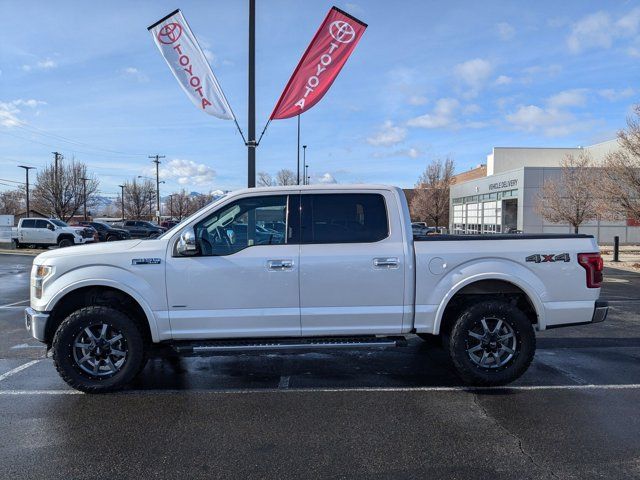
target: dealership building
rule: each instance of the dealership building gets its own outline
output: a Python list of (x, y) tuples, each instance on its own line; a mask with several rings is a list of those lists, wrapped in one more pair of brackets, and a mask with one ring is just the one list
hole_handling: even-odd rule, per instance
[[(512, 232), (535, 233), (573, 233), (573, 228), (567, 224), (555, 224), (545, 221), (534, 209), (545, 180), (560, 178), (561, 162), (568, 154), (577, 155), (581, 152), (587, 151), (596, 163), (600, 163), (608, 153), (618, 148), (617, 140), (611, 140), (591, 146), (571, 148), (529, 148), (495, 147), (483, 165), (457, 176), (450, 190), (450, 232), (455, 233), (508, 233)], [(579, 232), (593, 235), (602, 243), (613, 242), (614, 236), (619, 236), (622, 243), (640, 243), (640, 226), (631, 221), (614, 221), (596, 220), (582, 224)]]

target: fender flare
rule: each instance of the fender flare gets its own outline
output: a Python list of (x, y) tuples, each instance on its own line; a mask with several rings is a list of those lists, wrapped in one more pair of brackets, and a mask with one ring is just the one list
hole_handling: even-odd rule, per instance
[(522, 290), (531, 302), (538, 319), (538, 330), (544, 330), (546, 325), (545, 320), (545, 312), (544, 307), (539, 295), (533, 286), (521, 279), (512, 275), (500, 272), (491, 272), (472, 275), (465, 278), (456, 284), (445, 296), (440, 303), (436, 311), (436, 317), (434, 323), (433, 332), (434, 336), (439, 334), (444, 312), (450, 301), (458, 292), (466, 286), (484, 280), (498, 280), (513, 284)]
[(69, 284), (57, 291), (55, 295), (50, 298), (46, 306), (46, 311), (52, 311), (56, 304), (64, 297), (68, 294), (81, 288), (88, 287), (98, 287), (102, 286), (115, 289), (127, 294), (135, 300), (142, 309), (145, 315), (151, 334), (153, 342), (159, 342), (159, 334), (156, 320), (152, 310), (148, 304), (138, 292), (127, 285), (113, 280), (104, 279), (88, 279), (75, 282)]

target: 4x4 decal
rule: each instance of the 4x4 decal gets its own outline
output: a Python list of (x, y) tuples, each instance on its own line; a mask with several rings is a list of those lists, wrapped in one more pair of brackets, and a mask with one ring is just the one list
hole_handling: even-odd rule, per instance
[(526, 257), (526, 262), (540, 263), (555, 262), (570, 262), (570, 255), (567, 253), (563, 253), (561, 254), (534, 254)]

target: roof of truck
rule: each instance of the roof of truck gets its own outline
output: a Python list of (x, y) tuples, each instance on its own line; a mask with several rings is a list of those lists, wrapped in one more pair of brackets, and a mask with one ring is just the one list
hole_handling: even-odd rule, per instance
[(381, 184), (315, 184), (313, 185), (299, 185), (277, 186), (264, 187), (246, 188), (233, 191), (229, 193), (234, 195), (244, 193), (254, 193), (269, 192), (273, 191), (278, 192), (305, 191), (319, 191), (336, 190), (340, 191), (349, 190), (402, 190), (398, 187)]

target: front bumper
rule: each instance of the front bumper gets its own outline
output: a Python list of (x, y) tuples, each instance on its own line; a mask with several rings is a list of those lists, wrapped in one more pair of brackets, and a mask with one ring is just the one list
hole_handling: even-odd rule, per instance
[(30, 307), (25, 309), (25, 327), (30, 333), (32, 337), (42, 342), (45, 342), (45, 337), (46, 325), (49, 318), (49, 313), (36, 311)]

